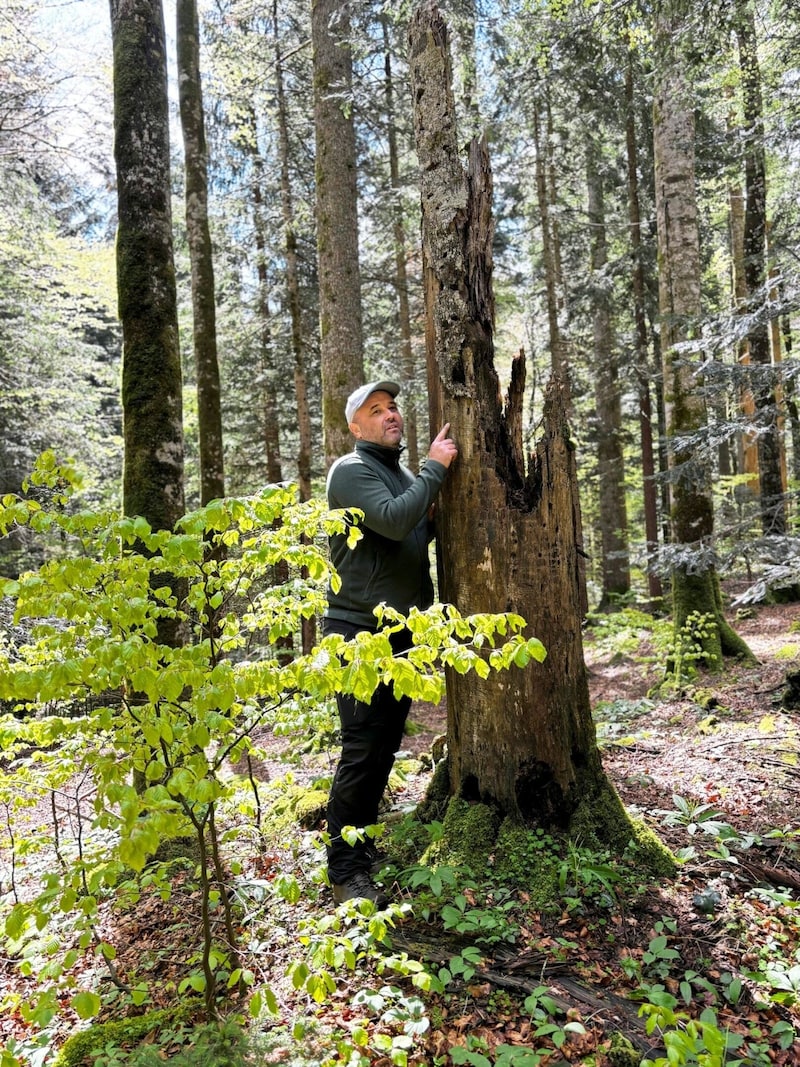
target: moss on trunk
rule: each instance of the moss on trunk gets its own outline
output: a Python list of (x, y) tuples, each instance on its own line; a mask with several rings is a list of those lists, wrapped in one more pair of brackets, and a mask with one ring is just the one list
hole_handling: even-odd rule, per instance
[(427, 848), (422, 861), (434, 867), (442, 865), (469, 870), (479, 878), (522, 886), (535, 907), (548, 908), (560, 897), (559, 878), (570, 844), (598, 853), (610, 852), (617, 857), (629, 855), (632, 867), (655, 880), (674, 877), (678, 866), (675, 858), (648, 826), (627, 812), (612, 785), (606, 781), (598, 792), (585, 796), (574, 812), (566, 833), (554, 834), (525, 824), (513, 817), (503, 817), (496, 806), (468, 802), (456, 797), (450, 798), (444, 816), (442, 837)]

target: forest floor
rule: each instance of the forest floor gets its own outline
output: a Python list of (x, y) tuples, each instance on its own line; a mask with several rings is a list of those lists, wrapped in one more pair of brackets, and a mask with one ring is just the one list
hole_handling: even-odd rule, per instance
[[(631, 888), (608, 873), (604, 857), (574, 859), (575, 887), (550, 909), (533, 910), (523, 885), (509, 898), (484, 887), (480, 876), (462, 892), (462, 910), (487, 925), (493, 915), (513, 915), (514, 933), (504, 940), (479, 939), (473, 974), (459, 976), (453, 964), (475, 937), (407, 913), (389, 932), (395, 954), (404, 951), (452, 977), (441, 992), (423, 994), (421, 1007), (408, 980), (381, 969), (381, 953), (367, 953), (353, 970), (344, 965), (319, 1001), (290, 976), (304, 940), (322, 945), (326, 936), (354, 936), (358, 925), (351, 915), (332, 925), (333, 905), (323, 878), (324, 858), (319, 822), (301, 829), (296, 823), (265, 844), (229, 825), (227, 851), (238, 860), (244, 964), (275, 994), (277, 1012), (251, 1024), (252, 1044), (241, 1063), (310, 1067), (331, 1060), (344, 1036), (375, 1067), (409, 1064), (534, 1067), (538, 1064), (630, 1065), (665, 1054), (663, 1034), (647, 1032), (639, 1003), (673, 994), (676, 1034), (705, 1006), (713, 1010), (700, 1051), (713, 1047), (715, 1035), (738, 1034), (745, 1043), (739, 1051), (703, 1061), (685, 1052), (673, 1062), (724, 1066), (738, 1061), (753, 1067), (800, 1065), (800, 999), (800, 710), (784, 706), (786, 673), (800, 667), (800, 605), (757, 606), (734, 622), (759, 662), (698, 678), (679, 693), (651, 695), (659, 682), (648, 632), (613, 638), (605, 631), (586, 630), (585, 655), (604, 768), (627, 808), (642, 818), (673, 851), (693, 849), (673, 880)], [(144, 889), (135, 907), (107, 907), (101, 936), (116, 947), (115, 972), (120, 981), (150, 981), (149, 1009), (173, 1005), (190, 953), (198, 948), (197, 889), (186, 872), (177, 877), (169, 903)], [(408, 772), (390, 788), (388, 820), (423, 797), (431, 772), (425, 755), (445, 729), (444, 708), (415, 704), (402, 765)], [(289, 739), (264, 737), (261, 742), (275, 755), (256, 768), (269, 804), (333, 770), (336, 748), (294, 759), (290, 781), (281, 755)], [(119, 1018), (127, 1002), (84, 956), (76, 966), (76, 980), (104, 991), (100, 1020)], [(24, 1014), (18, 1007), (0, 1017), (0, 1040), (12, 1038), (20, 1049), (31, 1036)], [(16, 960), (1, 958), (1, 989), (30, 996), (36, 976), (21, 977)], [(159, 1062), (178, 1057), (186, 1035), (175, 1030), (170, 1041), (151, 1032), (144, 1040), (158, 1046)], [(53, 1052), (80, 1022), (65, 1008), (50, 1025)], [(389, 874), (384, 882), (396, 900), (410, 902), (414, 893)], [(286, 875), (293, 875), (300, 892), (275, 894), (274, 887)], [(38, 1067), (54, 1062), (47, 1054), (27, 1061)], [(143, 1063), (133, 1054), (112, 1063)], [(321, 973), (330, 969), (331, 960), (316, 960)]]

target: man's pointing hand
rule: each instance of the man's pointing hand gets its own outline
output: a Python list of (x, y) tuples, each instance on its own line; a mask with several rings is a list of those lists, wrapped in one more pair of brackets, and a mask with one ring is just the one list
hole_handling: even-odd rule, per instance
[(458, 454), (458, 450), (454, 441), (448, 436), (450, 424), (446, 423), (435, 437), (431, 443), (428, 454), (429, 458), (438, 462), (447, 468), (452, 462)]

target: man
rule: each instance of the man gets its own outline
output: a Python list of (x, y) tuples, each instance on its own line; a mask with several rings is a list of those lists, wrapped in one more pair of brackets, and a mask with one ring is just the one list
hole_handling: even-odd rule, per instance
[[(364, 516), (359, 525), (363, 535), (353, 550), (347, 547), (345, 534), (331, 537), (331, 558), (342, 582), (338, 592), (329, 589), (322, 631), (352, 638), (361, 630), (377, 631), (374, 608), (383, 602), (405, 614), (413, 607), (426, 608), (433, 602), (433, 591), (428, 558), (428, 544), (433, 532), (428, 513), (457, 451), (445, 425), (432, 442), (425, 463), (416, 478), (400, 461), (403, 420), (395, 400), (401, 387), (393, 381), (373, 381), (355, 390), (347, 400), (345, 414), (355, 441), (354, 451), (334, 462), (327, 479), (327, 497), (330, 508), (359, 508)], [(383, 908), (389, 900), (372, 882), (369, 875), (376, 851), (370, 840), (350, 845), (340, 835), (344, 826), (364, 827), (377, 822), (379, 804), (401, 743), (411, 698), (395, 699), (391, 687), (381, 684), (368, 705), (347, 694), (336, 696), (341, 724), (342, 751), (331, 789), (327, 813), (328, 834), (328, 873), (336, 903), (367, 897)], [(392, 636), (393, 651), (400, 654), (410, 646), (410, 634), (402, 632)]]

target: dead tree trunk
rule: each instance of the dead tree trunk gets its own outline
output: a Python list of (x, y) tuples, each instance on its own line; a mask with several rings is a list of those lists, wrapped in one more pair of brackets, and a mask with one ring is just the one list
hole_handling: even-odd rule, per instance
[(418, 9), (409, 28), (423, 217), (423, 253), (427, 322), (426, 332), (432, 426), (449, 421), (460, 453), (443, 490), (438, 515), (440, 596), (464, 613), (514, 611), (524, 616), (549, 653), (544, 663), (482, 681), (452, 673), (447, 678), (450, 791), (453, 796), (495, 804), (502, 812), (531, 824), (569, 827), (583, 804), (592, 806), (601, 822), (622, 810), (618, 803), (598, 803), (600, 794), (612, 797), (597, 749), (584, 664), (580, 624), (585, 606), (581, 567), (581, 525), (574, 455), (565, 419), (565, 385), (555, 376), (548, 389), (543, 434), (534, 455), (525, 460), (522, 433), (525, 357), (516, 358), (506, 402), (501, 401), (493, 357), (493, 335), (491, 175), (485, 145), (473, 140), (467, 173), (459, 160), (445, 25), (435, 8)]

